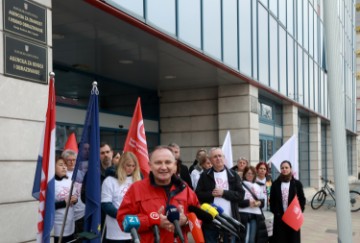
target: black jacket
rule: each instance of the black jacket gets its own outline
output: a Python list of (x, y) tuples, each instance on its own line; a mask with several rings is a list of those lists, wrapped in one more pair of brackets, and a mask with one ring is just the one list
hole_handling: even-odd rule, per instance
[[(278, 177), (273, 183), (271, 188), (270, 197), (270, 210), (274, 215), (274, 223), (273, 234), (271, 242), (281, 242), (288, 243), (286, 242), (296, 243), (301, 243), (300, 236), (300, 230), (296, 231), (294, 230), (282, 221), (282, 217), (284, 213), (282, 202), (281, 183), (282, 183)], [(304, 211), (305, 207), (306, 200), (304, 195), (303, 186), (301, 182), (293, 178), (290, 182), (288, 201), (289, 206), (296, 194), (297, 194), (302, 211)]]
[[(245, 193), (243, 188), (241, 182), (239, 175), (233, 171), (230, 170), (225, 167), (227, 173), (229, 185), (229, 190), (225, 190), (222, 198), (223, 198), (231, 202), (231, 207), (232, 215), (236, 220), (240, 221), (240, 216), (238, 210), (238, 203), (244, 199), (244, 195)], [(214, 199), (212, 192), (216, 185), (214, 178), (214, 169), (212, 168), (203, 172), (200, 177), (195, 191), (201, 204), (204, 203), (209, 203), (209, 204), (213, 203)], [(208, 228), (213, 228), (216, 227), (212, 224), (206, 224), (204, 223), (203, 227)]]

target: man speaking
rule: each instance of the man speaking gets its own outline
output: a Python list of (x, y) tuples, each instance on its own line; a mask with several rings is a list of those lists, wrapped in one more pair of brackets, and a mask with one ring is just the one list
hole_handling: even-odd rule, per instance
[[(161, 243), (174, 242), (175, 237), (179, 243), (183, 240), (188, 243), (187, 236), (189, 229), (187, 225), (188, 221), (186, 216), (188, 212), (188, 206), (199, 206), (198, 200), (194, 192), (179, 178), (175, 175), (176, 171), (176, 160), (171, 150), (163, 145), (155, 148), (151, 155), (149, 164), (150, 168), (150, 172), (149, 177), (140, 181), (136, 182), (130, 187), (125, 195), (117, 214), (117, 220), (120, 226), (123, 227), (123, 222), (127, 215), (136, 215), (140, 222), (140, 226), (137, 228), (142, 243), (153, 243), (156, 235), (159, 234)], [(159, 214), (160, 220), (158, 221), (154, 220), (154, 212)], [(159, 229), (159, 231), (156, 230), (156, 225)]]

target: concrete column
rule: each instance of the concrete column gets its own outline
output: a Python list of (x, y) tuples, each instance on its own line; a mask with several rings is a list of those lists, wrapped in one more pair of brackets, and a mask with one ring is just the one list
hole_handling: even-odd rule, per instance
[(181, 90), (169, 91), (160, 91), (160, 143), (165, 145), (175, 141), (181, 148), (181, 158), (188, 166), (193, 161), (194, 161), (197, 149), (202, 148), (208, 149), (212, 147), (217, 147), (219, 139), (218, 136), (218, 88), (204, 88), (200, 89)]
[(292, 105), (284, 105), (283, 108), (283, 137), (284, 143), (293, 135), (298, 133), (298, 109), (296, 106)]
[(257, 109), (258, 105), (258, 89), (255, 87), (248, 84), (241, 84), (237, 85), (232, 85), (220, 86), (218, 95), (219, 99), (218, 111), (219, 113), (218, 119), (219, 127), (219, 144), (222, 145), (227, 132), (229, 130), (231, 135), (233, 152), (234, 165), (239, 157), (246, 157), (254, 166), (259, 160), (259, 121)]
[(327, 147), (327, 171), (328, 179), (334, 181), (333, 159), (332, 146), (331, 129), (331, 127), (329, 126), (327, 126), (327, 132), (326, 130), (327, 136), (327, 143), (326, 141)]
[(309, 160), (310, 168), (310, 186), (312, 187), (319, 188), (321, 187), (321, 183), (320, 176), (322, 176), (321, 169), (322, 171), (321, 161), (322, 163), (321, 150), (321, 121), (319, 117), (310, 117), (309, 119), (310, 139), (309, 143), (310, 155), (310, 162)]

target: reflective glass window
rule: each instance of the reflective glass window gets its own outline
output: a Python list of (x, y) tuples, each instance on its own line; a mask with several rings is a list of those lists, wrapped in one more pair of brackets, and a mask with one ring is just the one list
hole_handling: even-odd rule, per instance
[(223, 2), (223, 51), (224, 49), (223, 56), (223, 61), (228, 65), (238, 70), (238, 57), (237, 53), (238, 45), (238, 36), (237, 15), (237, 0), (228, 0)]
[(303, 0), (297, 0), (297, 38), (298, 42), (302, 45), (303, 41), (303, 6)]
[(201, 50), (201, 19), (200, 0), (182, 0), (178, 2), (178, 35), (180, 40), (185, 42)]
[(264, 84), (269, 85), (269, 66), (268, 45), (268, 13), (266, 9), (260, 4), (259, 5), (259, 10), (258, 8), (259, 18), (259, 26), (258, 24), (259, 32), (259, 81)]
[(298, 58), (297, 65), (298, 70), (297, 71), (298, 76), (297, 80), (298, 86), (298, 92), (297, 90), (298, 96), (298, 102), (301, 104), (303, 104), (304, 100), (304, 95), (303, 78), (303, 52), (301, 46), (298, 46), (298, 50), (297, 57)]
[(271, 16), (270, 15), (269, 31), (270, 39), (269, 37), (270, 45), (270, 50), (269, 48), (270, 56), (270, 84), (271, 88), (277, 91), (278, 91), (279, 86), (278, 67), (278, 25), (276, 20)]
[(295, 93), (294, 84), (294, 42), (293, 38), (289, 35), (288, 34), (287, 43), (287, 87), (287, 93), (288, 97), (292, 98), (293, 100), (297, 100), (297, 94)]
[(317, 112), (319, 112), (319, 85), (318, 70), (318, 66), (314, 61), (314, 110)]
[(303, 52), (303, 56), (304, 64), (303, 68), (304, 88), (304, 106), (309, 107), (309, 75), (308, 77), (309, 71), (309, 64), (308, 59), (309, 59), (307, 54), (305, 53), (307, 52)]
[(252, 76), (254, 79), (258, 79), (258, 47), (257, 43), (258, 37), (257, 33), (258, 25), (257, 18), (258, 20), (257, 7), (257, 1), (252, 1), (252, 31), (253, 35), (252, 40), (252, 56), (253, 64), (252, 68), (253, 68), (252, 72)]
[(204, 51), (209, 55), (218, 59), (221, 59), (221, 25), (220, 0), (208, 0), (203, 2), (203, 33)]
[(259, 0), (266, 8), (268, 4), (268, 0)]
[(279, 78), (280, 92), (285, 95), (287, 94), (286, 85), (286, 71), (287, 67), (286, 62), (286, 48), (283, 48), (287, 46), (286, 43), (286, 34), (285, 30), (281, 27), (279, 27), (279, 47), (282, 47), (280, 48), (279, 49)]
[(269, 0), (269, 8), (272, 13), (277, 17), (277, 13), (279, 11), (277, 10), (278, 6), (278, 0)]
[(310, 57), (309, 60), (309, 108), (313, 110), (314, 110), (314, 68), (313, 61)]
[(126, 0), (103, 0), (107, 3), (119, 9), (125, 9), (126, 12), (130, 14), (136, 16), (134, 17), (139, 17), (144, 18), (144, 11), (143, 0), (130, 0), (132, 1)]
[(287, 0), (279, 0), (278, 2), (279, 6), (278, 8), (279, 14), (278, 12), (279, 19), (285, 27), (286, 25), (286, 9), (287, 11), (286, 4)]
[(313, 10), (310, 6), (309, 9), (309, 55), (312, 56), (313, 56), (313, 44), (314, 40), (313, 37), (314, 23), (313, 19), (314, 13), (313, 15)]
[(243, 1), (239, 1), (239, 36), (240, 34), (239, 41), (239, 46), (240, 70), (241, 72), (246, 74), (251, 77), (251, 64), (252, 60), (251, 47), (251, 1), (253, 0), (241, 0)]
[(318, 18), (315, 11), (314, 12), (314, 58), (315, 62), (318, 62), (318, 35), (319, 37), (318, 32)]
[(292, 35), (294, 34), (293, 30), (293, 26), (294, 20), (293, 21), (295, 14), (294, 16), (293, 6), (294, 8), (293, 1), (295, 0), (289, 0), (285, 1), (287, 2), (287, 26), (286, 24), (288, 32)]
[(308, 1), (303, 1), (303, 45), (306, 51), (307, 49), (308, 51), (308, 33), (309, 29), (308, 24)]
[(176, 33), (176, 28), (175, 23), (176, 25), (175, 8), (175, 0), (147, 0), (146, 11), (147, 9), (147, 19), (148, 23), (157, 27), (173, 35), (177, 34)]

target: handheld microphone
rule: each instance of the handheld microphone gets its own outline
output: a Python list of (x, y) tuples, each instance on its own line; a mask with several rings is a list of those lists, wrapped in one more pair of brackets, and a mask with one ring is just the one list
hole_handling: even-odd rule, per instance
[(189, 224), (189, 227), (192, 235), (195, 242), (196, 243), (205, 243), (204, 237), (203, 234), (200, 223), (198, 219), (195, 214), (195, 213), (192, 212), (187, 215), (187, 216)]
[(180, 214), (176, 207), (172, 205), (168, 205), (166, 209), (166, 212), (167, 218), (170, 222), (174, 224), (175, 228), (175, 232), (177, 236), (179, 236), (181, 242), (183, 243), (185, 242), (179, 222), (180, 216)]
[(212, 215), (208, 213), (197, 207), (193, 206), (189, 206), (188, 208), (189, 212), (193, 212), (198, 218), (199, 219), (203, 221), (203, 223), (212, 223), (218, 228), (222, 230), (225, 230), (233, 235), (238, 238), (239, 238), (238, 234), (234, 228), (232, 229), (220, 223), (218, 220), (214, 219), (213, 219)]
[(234, 226), (237, 227), (241, 227), (245, 229), (245, 226), (235, 219), (224, 213), (224, 212), (223, 208), (215, 204), (211, 204), (211, 206), (213, 206), (218, 211), (220, 215), (224, 218)]
[(225, 219), (220, 216), (218, 211), (213, 207), (209, 204), (208, 203), (204, 203), (201, 205), (201, 209), (209, 213), (214, 219), (218, 220), (221, 224), (226, 226), (228, 228), (236, 232), (237, 230), (232, 224), (228, 223)]
[(156, 212), (151, 212), (149, 215), (149, 223), (152, 227), (154, 235), (154, 241), (155, 243), (159, 243), (160, 241), (159, 224), (160, 226), (160, 217), (158, 213)]
[(137, 216), (135, 215), (126, 215), (124, 219), (122, 225), (123, 223), (124, 232), (129, 233), (131, 233), (132, 238), (134, 242), (135, 243), (140, 243), (139, 237), (137, 231), (137, 230), (140, 226), (140, 222)]

